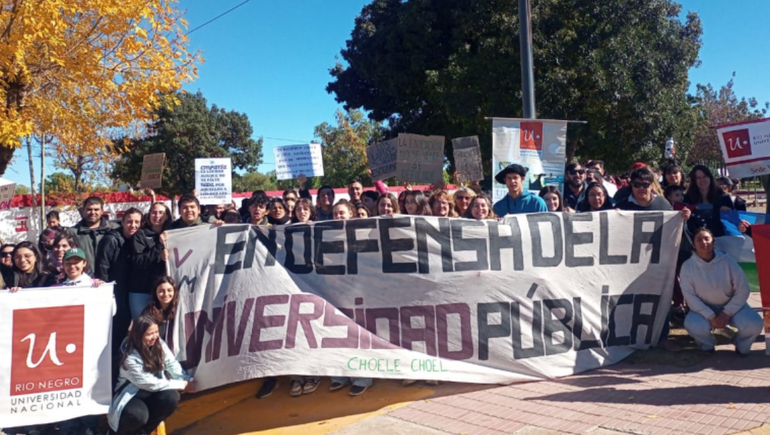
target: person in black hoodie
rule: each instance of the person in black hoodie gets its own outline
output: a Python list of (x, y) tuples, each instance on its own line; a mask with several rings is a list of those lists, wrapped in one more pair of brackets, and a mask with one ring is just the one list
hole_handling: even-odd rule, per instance
[(696, 207), (693, 217), (688, 223), (688, 228), (691, 234), (694, 234), (696, 229), (703, 227), (708, 228), (715, 238), (724, 236), (725, 230), (721, 220), (721, 211), (728, 211), (735, 208), (729, 195), (725, 194), (718, 186), (709, 168), (702, 165), (695, 165), (689, 174), (690, 183), (685, 194), (685, 203)]
[[(130, 249), (133, 237), (141, 227), (142, 213), (138, 208), (130, 208), (124, 213), (121, 223), (121, 227), (108, 233), (101, 241), (94, 277), (103, 281), (116, 283), (114, 292), (117, 306), (117, 316), (121, 316), (121, 322), (126, 320), (125, 314), (131, 312), (131, 318), (137, 317), (149, 302), (149, 298), (142, 300), (130, 300), (129, 295), (129, 277), (134, 274), (129, 261)], [(121, 324), (112, 328), (125, 334), (125, 330)], [(121, 343), (122, 338), (113, 342)]]
[(284, 225), (290, 223), (291, 219), (288, 208), (283, 199), (279, 197), (277, 198), (273, 198), (269, 201), (268, 206), (268, 223), (272, 225)]
[[(171, 228), (172, 219), (170, 209), (162, 202), (156, 202), (151, 207), (142, 228), (135, 234), (129, 247), (128, 259), (132, 272), (128, 279), (129, 299), (150, 298), (152, 294), (152, 283), (162, 277), (166, 276), (165, 242), (167, 237), (166, 230)], [(132, 317), (137, 316), (132, 311)], [(132, 296), (134, 294), (142, 296)]]
[(119, 228), (118, 224), (110, 221), (103, 214), (104, 201), (98, 197), (93, 196), (86, 199), (80, 212), (82, 217), (81, 221), (73, 227), (66, 230), (78, 238), (79, 246), (86, 254), (88, 264), (96, 264), (96, 259), (98, 256), (98, 247), (103, 237), (110, 231)]

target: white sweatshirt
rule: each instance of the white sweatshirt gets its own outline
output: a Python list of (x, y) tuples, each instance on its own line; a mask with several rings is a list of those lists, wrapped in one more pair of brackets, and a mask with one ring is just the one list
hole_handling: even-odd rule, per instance
[(707, 262), (695, 254), (683, 264), (680, 274), (680, 283), (684, 297), (690, 309), (709, 320), (717, 314), (706, 304), (724, 306), (723, 312), (731, 317), (745, 305), (748, 299), (750, 291), (749, 285), (744, 272), (733, 258), (721, 251), (716, 251), (715, 256), (711, 261)]

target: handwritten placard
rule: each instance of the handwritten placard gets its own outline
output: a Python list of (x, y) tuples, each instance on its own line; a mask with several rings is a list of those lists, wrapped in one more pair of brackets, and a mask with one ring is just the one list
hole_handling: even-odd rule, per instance
[(6, 210), (10, 209), (14, 194), (16, 184), (12, 181), (0, 178), (0, 210)]
[(455, 161), (455, 165), (458, 175), (458, 181), (463, 182), (470, 182), (484, 179), (480, 147), (478, 136), (471, 136), (452, 139), (453, 152)]
[(443, 136), (425, 136), (410, 134), (398, 134), (398, 146), (396, 174), (396, 178), (401, 181), (432, 183), (442, 179), (443, 175), (444, 155), (444, 144), (445, 140)]
[(232, 202), (232, 171), (230, 158), (205, 158), (205, 159), (195, 159), (195, 184), (199, 200), (202, 205), (207, 205), (228, 204)]
[(366, 149), (369, 167), (371, 171), (371, 178), (374, 180), (381, 180), (390, 178), (396, 175), (396, 169), (398, 153), (398, 139), (394, 138), (389, 140), (371, 145)]
[(276, 169), (276, 175), (278, 180), (285, 180), (294, 179), (301, 175), (308, 177), (319, 177), (324, 175), (324, 169), (321, 144), (315, 143), (309, 144), (274, 147), (274, 154)]
[(144, 155), (143, 160), (141, 178), (141, 188), (149, 188), (156, 189), (162, 187), (162, 175), (165, 162), (165, 153), (159, 153), (155, 154)]

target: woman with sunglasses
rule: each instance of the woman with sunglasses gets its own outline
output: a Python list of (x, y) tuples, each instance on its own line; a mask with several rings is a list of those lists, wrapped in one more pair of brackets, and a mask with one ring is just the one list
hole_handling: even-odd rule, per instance
[(14, 247), (16, 245), (10, 244), (3, 244), (0, 248), (0, 279), (2, 282), (0, 288), (6, 288), (6, 282), (11, 282), (13, 275), (13, 259), (12, 259)]
[(455, 211), (457, 216), (464, 216), (472, 200), (476, 196), (476, 192), (471, 189), (467, 187), (459, 187), (454, 193), (454, 199)]

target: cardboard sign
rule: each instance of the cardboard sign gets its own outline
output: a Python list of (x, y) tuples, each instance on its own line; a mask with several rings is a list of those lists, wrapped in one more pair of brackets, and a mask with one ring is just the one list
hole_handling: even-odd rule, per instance
[(232, 200), (232, 179), (231, 158), (206, 158), (206, 159), (195, 159), (195, 184), (199, 200), (202, 205), (230, 204)]
[(717, 127), (717, 133), (726, 166), (731, 176), (741, 178), (770, 174), (770, 118)]
[(0, 210), (6, 210), (10, 209), (14, 194), (16, 184), (12, 181), (0, 178)]
[(371, 176), (372, 180), (382, 180), (396, 176), (396, 171), (398, 147), (398, 139), (394, 138), (389, 140), (371, 145), (366, 149), (368, 160), (368, 165), (371, 171)]
[(143, 160), (141, 178), (141, 188), (150, 188), (154, 189), (162, 187), (162, 177), (165, 161), (165, 153), (160, 153), (156, 154), (143, 155)]
[(444, 153), (444, 136), (425, 136), (410, 134), (398, 134), (398, 147), (396, 171), (396, 178), (400, 181), (407, 181), (419, 183), (433, 183), (443, 178)]
[(484, 178), (480, 148), (478, 136), (471, 136), (452, 139), (453, 152), (455, 161), (455, 165), (458, 175), (458, 181), (463, 182), (469, 182), (481, 180)]
[(308, 177), (320, 177), (324, 175), (323, 158), (321, 145), (317, 143), (310, 144), (282, 146), (274, 148), (274, 152), (277, 180), (287, 180), (294, 179), (301, 175)]

